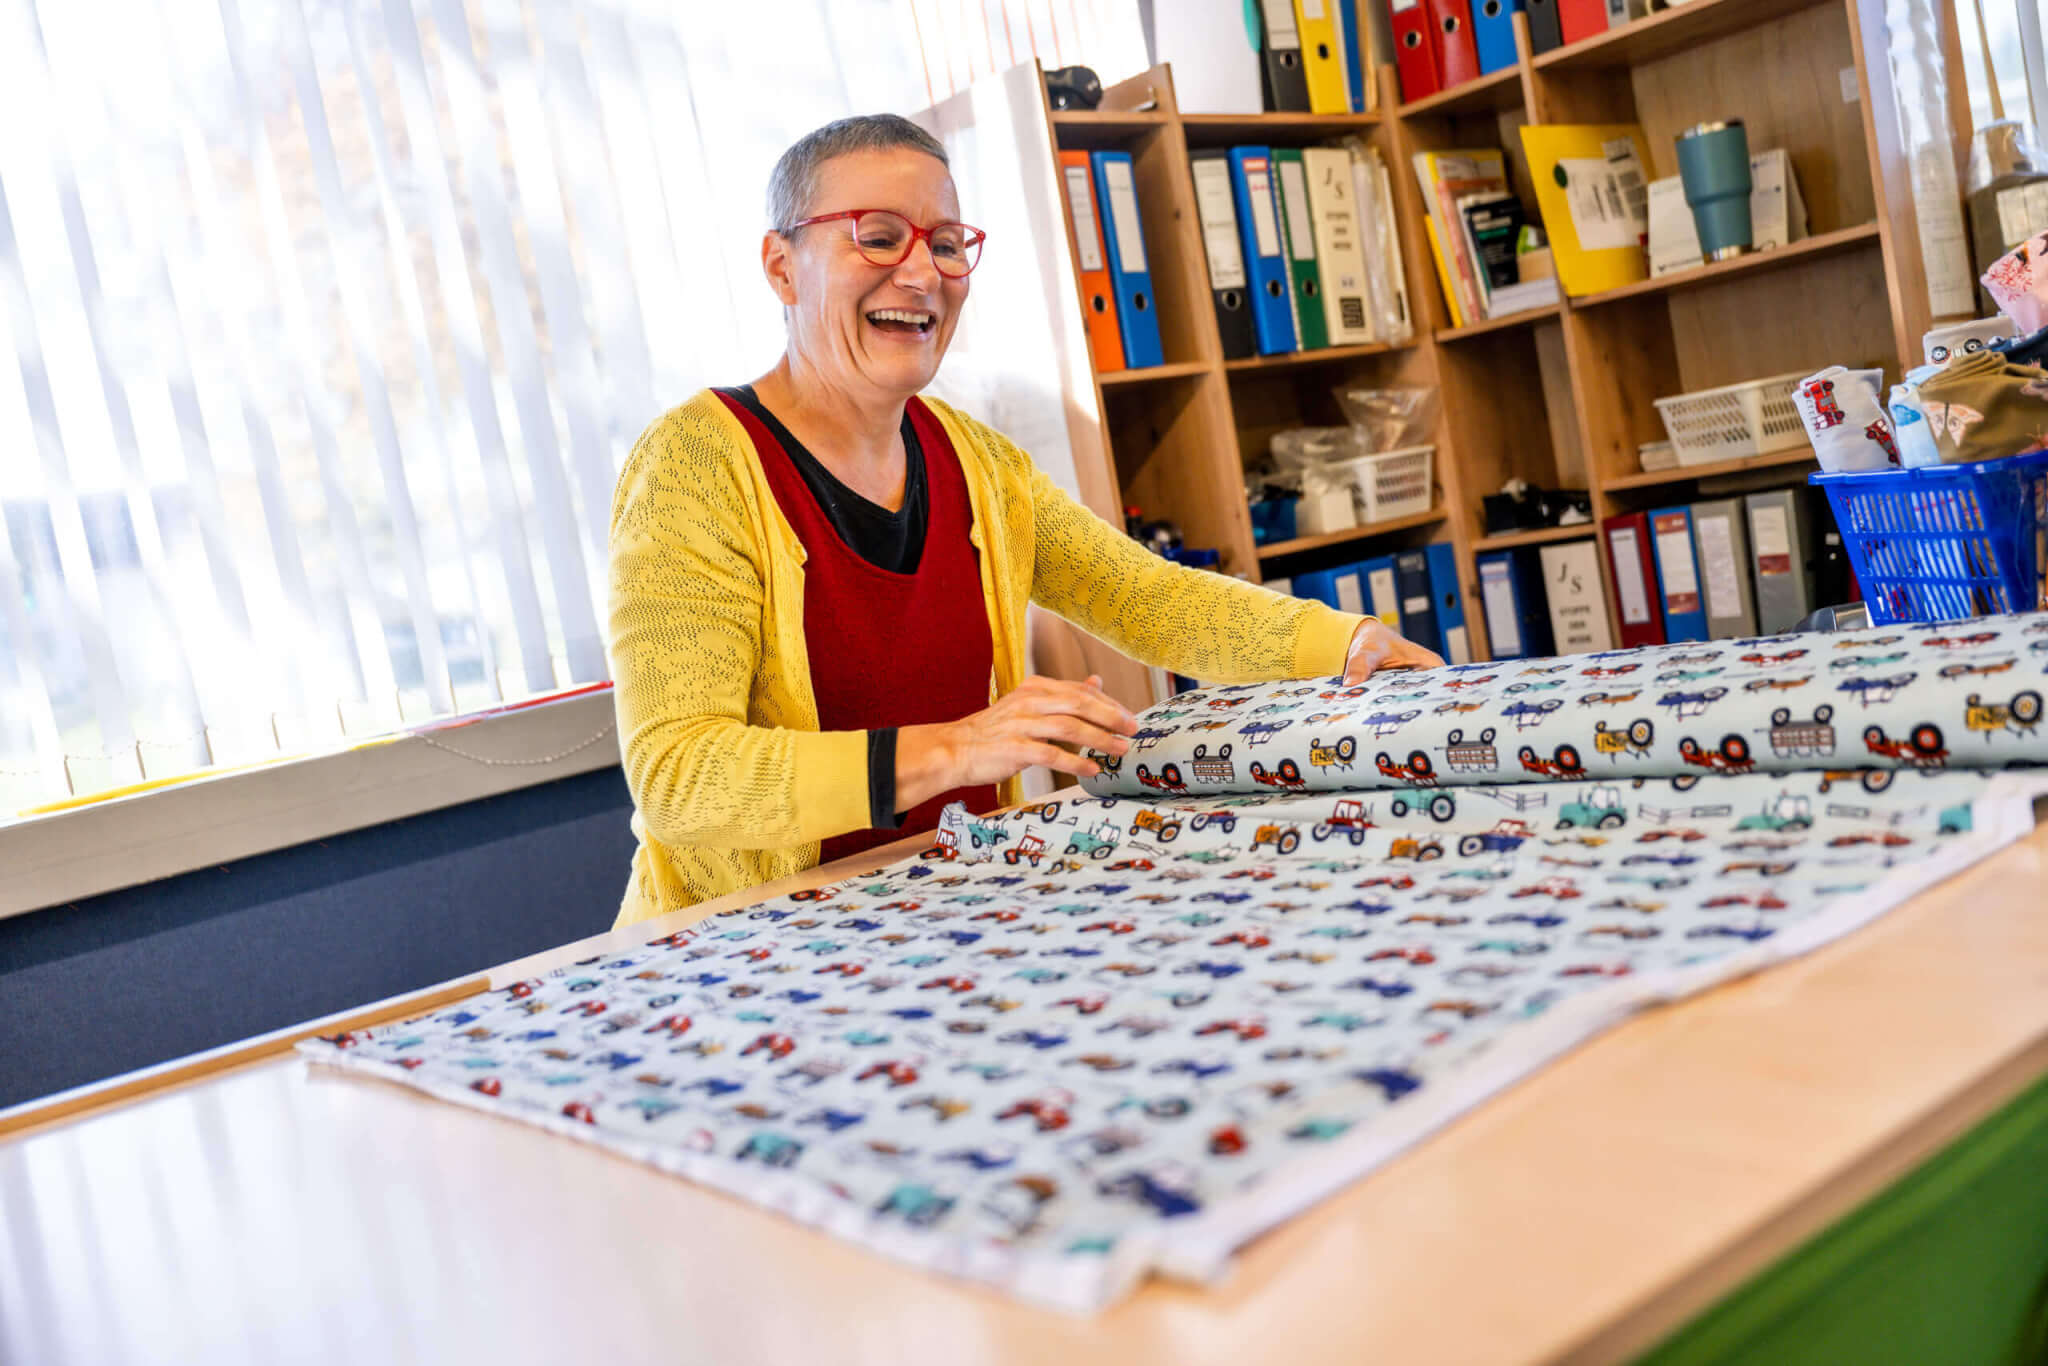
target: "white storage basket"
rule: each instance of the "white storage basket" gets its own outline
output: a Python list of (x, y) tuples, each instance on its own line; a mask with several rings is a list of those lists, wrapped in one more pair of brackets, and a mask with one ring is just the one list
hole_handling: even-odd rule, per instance
[(1372, 524), (1428, 511), (1433, 506), (1433, 445), (1424, 445), (1354, 458), (1344, 463), (1350, 468), (1356, 491), (1361, 524)]
[(1803, 425), (1790, 393), (1807, 371), (1796, 372), (1655, 400), (1679, 465), (1684, 466), (1741, 459), (1797, 447), (1806, 441)]

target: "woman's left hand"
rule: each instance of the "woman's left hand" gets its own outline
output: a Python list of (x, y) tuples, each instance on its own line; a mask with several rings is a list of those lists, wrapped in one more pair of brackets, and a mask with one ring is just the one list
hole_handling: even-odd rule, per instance
[(1355, 631), (1348, 651), (1343, 677), (1346, 684), (1363, 682), (1377, 670), (1385, 668), (1434, 668), (1443, 666), (1445, 661), (1437, 654), (1408, 640), (1376, 618), (1367, 618)]

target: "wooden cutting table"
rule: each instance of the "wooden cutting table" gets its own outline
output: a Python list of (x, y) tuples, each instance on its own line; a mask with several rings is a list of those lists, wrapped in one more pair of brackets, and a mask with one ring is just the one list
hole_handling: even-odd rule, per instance
[[(2048, 828), (1809, 958), (1636, 1018), (1477, 1109), (1395, 1162), (1248, 1248), (1233, 1280), (1211, 1291), (1156, 1283), (1095, 1320), (1071, 1319), (901, 1266), (728, 1197), (576, 1143), (391, 1085), (312, 1066), (290, 1052), (291, 1031), (0, 1116), (0, 1360), (7, 1363), (528, 1361), (1084, 1363), (1616, 1361), (1641, 1352), (1971, 1129), (2048, 1071)], [(489, 984), (681, 927), (723, 902), (492, 971)], [(318, 1024), (321, 1031), (419, 1012), (488, 985), (482, 977)], [(843, 864), (742, 895), (746, 901), (854, 872)]]

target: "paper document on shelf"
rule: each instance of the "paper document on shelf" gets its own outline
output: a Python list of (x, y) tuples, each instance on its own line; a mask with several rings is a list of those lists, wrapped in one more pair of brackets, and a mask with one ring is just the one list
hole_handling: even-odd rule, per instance
[(1564, 174), (1567, 202), (1579, 245), (1584, 251), (1634, 247), (1647, 238), (1647, 187), (1631, 141), (1627, 138), (1607, 141), (1601, 158), (1564, 158), (1558, 164)]

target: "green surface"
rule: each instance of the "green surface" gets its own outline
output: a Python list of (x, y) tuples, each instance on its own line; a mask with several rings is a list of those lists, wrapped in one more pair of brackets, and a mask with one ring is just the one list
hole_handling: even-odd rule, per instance
[(1701, 1363), (1770, 1363), (1774, 1366), (1983, 1363), (1987, 1366), (2041, 1366), (2048, 1361), (2048, 1078), (2044, 1078), (1982, 1124), (1880, 1195), (1777, 1263), (1641, 1359), (1641, 1366), (1694, 1366)]

